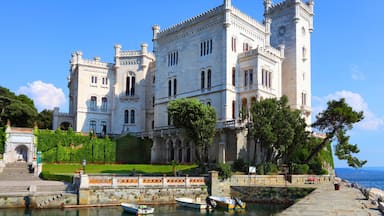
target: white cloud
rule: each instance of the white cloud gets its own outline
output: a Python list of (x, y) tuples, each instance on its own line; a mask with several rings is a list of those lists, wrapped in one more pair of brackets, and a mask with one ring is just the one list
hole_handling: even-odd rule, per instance
[(65, 96), (62, 89), (60, 88), (55, 87), (54, 85), (49, 83), (45, 83), (39, 80), (29, 83), (28, 82), (27, 86), (23, 86), (18, 89), (16, 93), (19, 94), (24, 94), (31, 98), (34, 102), (37, 109), (40, 111), (44, 109), (52, 109), (55, 107), (59, 107), (65, 104), (66, 101)]
[(353, 80), (357, 80), (360, 81), (365, 80), (365, 75), (360, 69), (358, 65), (352, 65), (351, 68), (352, 74), (352, 78)]
[(366, 130), (376, 130), (380, 128), (384, 125), (384, 118), (377, 117), (369, 108), (367, 103), (364, 99), (360, 94), (349, 91), (343, 90), (344, 91), (339, 91), (328, 95), (323, 97), (318, 97), (314, 96), (313, 99), (313, 117), (318, 113), (326, 109), (327, 105), (326, 103), (331, 100), (337, 100), (341, 98), (345, 98), (346, 102), (356, 111), (364, 111), (364, 119), (360, 122), (356, 124), (357, 127)]

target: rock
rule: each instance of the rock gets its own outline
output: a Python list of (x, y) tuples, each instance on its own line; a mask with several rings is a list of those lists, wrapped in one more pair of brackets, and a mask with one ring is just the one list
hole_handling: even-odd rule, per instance
[(378, 207), (381, 212), (384, 213), (384, 202), (379, 202)]
[(374, 201), (382, 201), (382, 200), (384, 197), (384, 191), (381, 190), (377, 188), (370, 188), (368, 191), (368, 199)]

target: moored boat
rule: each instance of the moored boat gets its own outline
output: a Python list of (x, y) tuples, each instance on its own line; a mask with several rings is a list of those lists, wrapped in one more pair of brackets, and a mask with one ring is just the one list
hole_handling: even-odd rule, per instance
[(141, 215), (152, 214), (154, 212), (154, 208), (145, 205), (141, 205), (129, 203), (121, 203), (121, 205), (123, 209), (125, 212), (137, 215)]
[(199, 199), (195, 199), (184, 197), (180, 198), (175, 198), (175, 202), (176, 201), (178, 205), (191, 208), (198, 209), (207, 209), (207, 207), (208, 207), (206, 202)]
[(209, 196), (210, 199), (215, 201), (216, 202), (218, 207), (224, 208), (227, 209), (245, 209), (246, 207), (246, 203), (241, 201), (240, 199), (236, 198), (223, 197), (213, 196)]

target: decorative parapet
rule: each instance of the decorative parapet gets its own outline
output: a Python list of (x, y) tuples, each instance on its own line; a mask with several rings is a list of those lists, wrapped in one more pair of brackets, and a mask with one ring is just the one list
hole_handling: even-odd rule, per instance
[(195, 187), (206, 186), (204, 177), (191, 177), (187, 176), (181, 177), (172, 177), (164, 176), (160, 177), (140, 176), (117, 176), (95, 175), (80, 175), (81, 178), (80, 183), (80, 188), (82, 189), (94, 187), (114, 188), (118, 187), (141, 188), (157, 188), (180, 187)]
[(144, 54), (142, 50), (126, 50), (124, 51), (120, 51), (120, 53), (119, 57), (139, 57), (145, 55), (152, 59), (155, 59), (155, 55), (151, 52), (145, 52)]
[(265, 48), (263, 47), (258, 46), (257, 48), (253, 49), (243, 53), (239, 54), (239, 59), (251, 56), (255, 56), (260, 54), (266, 56), (270, 57), (275, 58), (283, 59), (284, 57), (284, 53), (280, 50), (276, 49), (272, 47)]
[(314, 6), (313, 0), (309, 0), (309, 1), (304, 3), (302, 0), (286, 0), (275, 4), (274, 4), (269, 8), (268, 13), (269, 14), (271, 14), (285, 9), (291, 7), (295, 6), (298, 2), (304, 10), (310, 14), (313, 14), (313, 4)]

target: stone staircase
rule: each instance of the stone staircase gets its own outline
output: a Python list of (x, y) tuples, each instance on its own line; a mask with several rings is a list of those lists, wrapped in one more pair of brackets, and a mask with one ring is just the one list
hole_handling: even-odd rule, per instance
[(0, 172), (0, 194), (15, 193), (45, 192), (56, 193), (60, 194), (67, 192), (73, 192), (74, 190), (71, 184), (58, 181), (49, 181), (41, 180), (40, 178), (29, 172), (28, 165), (26, 162), (16, 162), (14, 163), (9, 163), (4, 167), (3, 172)]
[(16, 162), (12, 163), (8, 163), (4, 168), (2, 173), (0, 173), (0, 181), (21, 181), (19, 180), (28, 181), (33, 181), (40, 180), (38, 177), (34, 176), (34, 173), (30, 173), (26, 162)]

